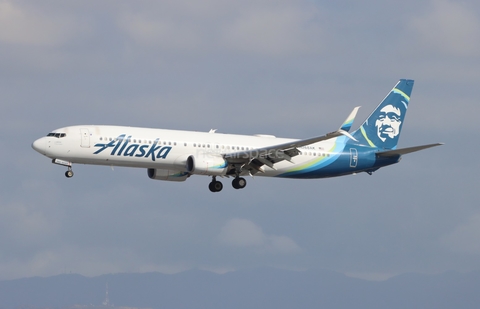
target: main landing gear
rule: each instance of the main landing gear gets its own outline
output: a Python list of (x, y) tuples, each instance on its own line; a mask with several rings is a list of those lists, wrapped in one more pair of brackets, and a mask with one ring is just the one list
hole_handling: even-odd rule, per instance
[(213, 192), (220, 192), (223, 188), (223, 184), (219, 181), (217, 181), (215, 176), (212, 177), (212, 182), (210, 182), (209, 187), (210, 191)]
[[(215, 175), (214, 177), (213, 175), (212, 180), (209, 185), (209, 188), (211, 192), (220, 192), (223, 188), (223, 184), (219, 181), (217, 181)], [(236, 189), (242, 189), (245, 187), (247, 182), (246, 181), (243, 177), (236, 177), (232, 182), (232, 186)]]
[(247, 182), (246, 181), (243, 177), (236, 177), (232, 182), (232, 186), (236, 189), (243, 189), (246, 185)]

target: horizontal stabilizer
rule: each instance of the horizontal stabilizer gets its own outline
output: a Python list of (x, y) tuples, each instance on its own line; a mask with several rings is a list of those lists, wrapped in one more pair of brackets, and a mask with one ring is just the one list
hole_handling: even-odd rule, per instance
[(399, 149), (383, 151), (378, 152), (375, 154), (379, 157), (393, 157), (410, 153), (414, 152), (433, 147), (442, 145), (445, 143), (434, 143), (436, 144), (431, 144), (418, 146), (410, 147)]

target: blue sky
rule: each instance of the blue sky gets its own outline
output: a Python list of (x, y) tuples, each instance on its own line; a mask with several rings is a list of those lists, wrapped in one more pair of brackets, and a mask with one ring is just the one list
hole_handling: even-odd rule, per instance
[[(480, 6), (476, 1), (375, 1), (331, 3), (326, 1), (229, 1), (210, 0), (198, 2), (186, 1), (80, 1), (0, 1), (0, 122), (3, 132), (0, 142), (2, 148), (0, 202), (0, 279), (54, 275), (67, 271), (89, 276), (107, 273), (157, 271), (172, 273), (188, 269), (206, 269), (219, 272), (266, 266), (297, 270), (329, 269), (364, 278), (379, 279), (406, 272), (438, 273), (449, 270), (468, 271), (480, 269), (479, 161), (474, 157), (480, 151), (477, 140), (478, 86), (480, 79)], [(209, 178), (196, 176), (181, 184), (149, 180), (144, 170), (75, 165), (75, 178), (65, 179), (64, 170), (30, 148), (32, 141), (58, 127), (80, 124), (109, 124), (207, 131), (213, 127), (224, 133), (253, 134), (259, 133), (298, 138), (321, 135), (337, 128), (354, 106), (362, 105), (357, 120), (365, 118), (401, 77), (417, 80), (399, 147), (439, 142), (447, 145), (405, 156), (400, 164), (365, 175), (306, 181), (260, 178), (250, 179), (247, 188), (236, 191), (227, 186), (219, 195), (208, 191)]]

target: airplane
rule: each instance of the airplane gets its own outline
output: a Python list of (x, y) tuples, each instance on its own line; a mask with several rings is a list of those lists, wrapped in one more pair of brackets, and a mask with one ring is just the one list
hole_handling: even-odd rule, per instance
[(272, 135), (239, 135), (218, 133), (213, 129), (208, 132), (186, 131), (122, 126), (94, 125), (76, 125), (57, 129), (34, 141), (32, 145), (33, 149), (52, 160), (52, 163), (67, 167), (66, 178), (73, 177), (73, 163), (112, 166), (146, 168), (149, 179), (181, 182), (193, 175), (203, 175), (211, 177), (209, 188), (211, 192), (220, 192), (224, 185), (216, 179), (233, 177), (232, 186), (236, 189), (243, 189), (247, 184), (245, 176), (260, 176), (303, 179), (328, 178), (365, 172), (371, 174), (380, 168), (398, 163), (403, 155), (443, 144), (437, 143), (397, 149), (397, 145), (409, 103), (414, 81), (407, 79), (401, 79), (357, 130), (349, 133), (359, 107), (355, 107), (339, 129), (321, 136), (304, 139), (278, 138)]

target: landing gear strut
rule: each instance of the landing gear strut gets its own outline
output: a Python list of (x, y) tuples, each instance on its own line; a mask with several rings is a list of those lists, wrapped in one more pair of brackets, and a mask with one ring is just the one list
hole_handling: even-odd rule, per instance
[(242, 189), (246, 186), (247, 182), (246, 181), (243, 177), (239, 177), (237, 176), (232, 182), (232, 186), (236, 189)]
[(213, 175), (212, 180), (209, 185), (209, 188), (211, 192), (220, 192), (223, 188), (223, 184), (219, 181), (217, 181), (215, 175), (214, 177)]

